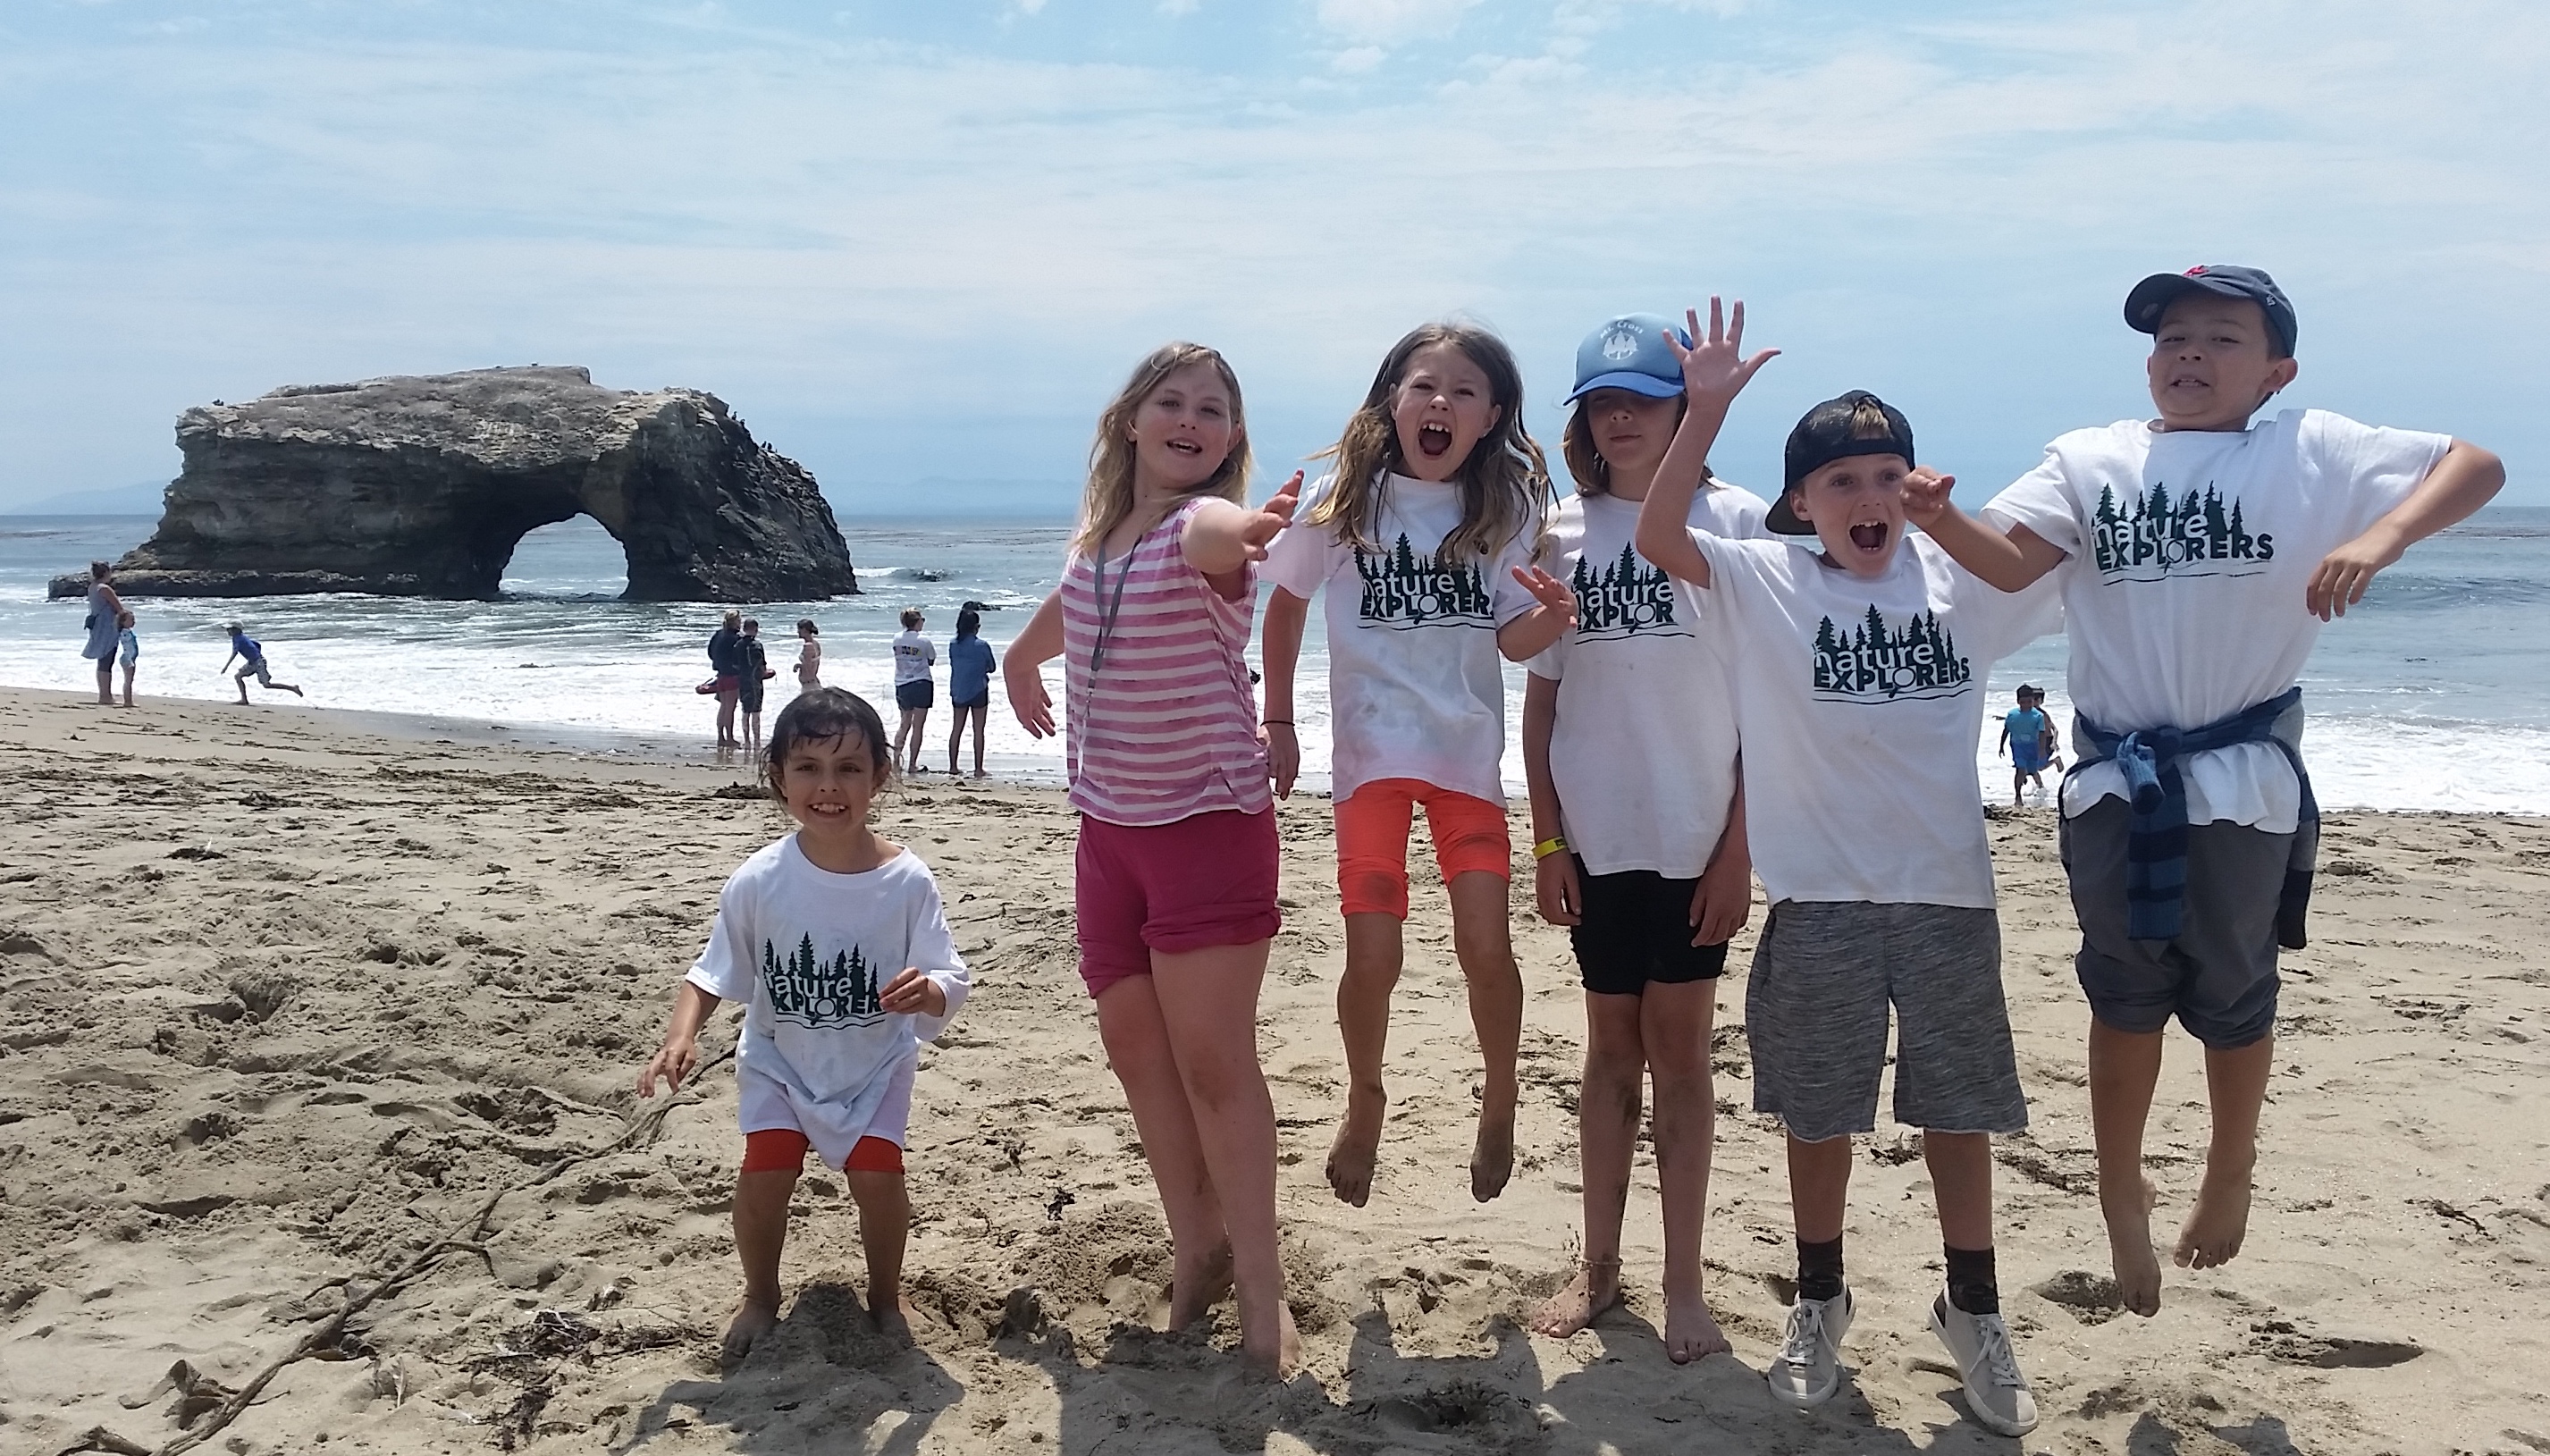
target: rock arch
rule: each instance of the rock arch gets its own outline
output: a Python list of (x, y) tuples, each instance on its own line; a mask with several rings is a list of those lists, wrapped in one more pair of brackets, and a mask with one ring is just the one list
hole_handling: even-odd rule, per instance
[(809, 600), (858, 592), (855, 573), (830, 507), (802, 466), (757, 441), (717, 397), (685, 388), (627, 393), (595, 387), (582, 367), (530, 367), (280, 388), (251, 403), (191, 408), (177, 422), (184, 471), (168, 488), (158, 531), (118, 564), (118, 588), (129, 595), (247, 596), (339, 591), (463, 599), (493, 597), (517, 541), (536, 528), (590, 514), (624, 546), (629, 600), (731, 601)]

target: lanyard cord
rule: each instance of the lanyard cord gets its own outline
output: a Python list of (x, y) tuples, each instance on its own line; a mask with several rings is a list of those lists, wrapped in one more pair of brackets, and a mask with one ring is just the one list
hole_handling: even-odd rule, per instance
[(1100, 622), (1091, 656), (1090, 669), (1093, 677), (1102, 669), (1107, 640), (1120, 614), (1126, 583), (1129, 577), (1131, 561), (1143, 537), (1137, 536), (1135, 542), (1128, 549), (1111, 599), (1107, 591), (1104, 541), (1092, 559), (1096, 594), (1100, 603)]

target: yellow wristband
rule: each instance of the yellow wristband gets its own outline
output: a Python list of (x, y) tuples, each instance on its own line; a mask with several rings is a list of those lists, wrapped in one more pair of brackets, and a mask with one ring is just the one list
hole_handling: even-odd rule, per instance
[(1568, 845), (1563, 835), (1556, 835), (1535, 844), (1532, 851), (1536, 860), (1544, 859), (1553, 854), (1567, 849)]

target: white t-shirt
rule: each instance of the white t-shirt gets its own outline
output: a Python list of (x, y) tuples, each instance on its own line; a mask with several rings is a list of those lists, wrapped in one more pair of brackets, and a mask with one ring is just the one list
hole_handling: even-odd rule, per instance
[[(1550, 747), (1550, 774), (1560, 802), (1563, 833), (1593, 875), (1644, 869), (1674, 879), (1698, 878), (1706, 868), (1725, 827), (1735, 786), (1737, 734), (1723, 667), (1699, 620), (1714, 609), (1703, 593), (1637, 557), (1632, 543), (1641, 504), (1606, 495), (1578, 496), (1563, 501), (1540, 556), (1544, 569), (1573, 585), (1579, 625), (1529, 663), (1531, 673), (1559, 684)], [(1717, 537), (1743, 538), (1764, 536), (1767, 503), (1746, 491), (1723, 485), (1699, 491), (1689, 514), (1690, 525)]]
[[(965, 1001), (971, 981), (947, 928), (938, 888), (918, 855), (906, 848), (866, 873), (842, 874), (823, 870), (805, 857), (792, 833), (749, 856), (725, 885), (709, 939), (686, 979), (715, 996), (748, 1005), (737, 1050), (738, 1068), (781, 1086), (801, 1130), (821, 1146), (848, 1149), (879, 1115), (898, 1077), (917, 1060), (919, 1043), (938, 1036)], [(932, 1018), (880, 1011), (878, 993), (907, 967), (919, 968), (946, 994), (946, 1016)]]
[[(1331, 530), (1296, 524), (1274, 540), (1262, 575), (1305, 600), (1322, 592), (1329, 654), (1333, 797), (1342, 801), (1366, 782), (1408, 777), (1503, 805), (1501, 762), (1504, 745), (1504, 683), (1495, 631), (1537, 604), (1512, 576), (1512, 568), (1527, 564), (1540, 522), (1534, 520), (1485, 557), (1438, 562), (1437, 549), (1462, 519), (1459, 488), (1394, 474), (1387, 479), (1375, 528), (1377, 552), (1351, 547)], [(1304, 496), (1296, 520), (1304, 522), (1334, 485), (1330, 475)]]
[(1825, 562), (1814, 541), (1723, 539), (1692, 533), (1713, 567), (1704, 630), (1716, 635), (1736, 705), (1753, 864), (1771, 901), (1899, 903), (1993, 908), (1992, 867), (1975, 765), (1987, 678), (1993, 661), (2055, 628), (2059, 619), (2050, 582), (2004, 594), (1958, 566), (1926, 535), (1907, 535), (1884, 577), (1866, 580)]
[(896, 635), (892, 642), (895, 670), (895, 682), (897, 686), (912, 682), (930, 680), (932, 668), (937, 657), (933, 643), (918, 631), (908, 630)]
[[(2403, 502), (2449, 448), (2450, 437), (2368, 427), (2325, 411), (2289, 410), (2243, 432), (2155, 432), (2142, 420), (2065, 434), (2048, 445), (2045, 460), (1985, 507), (1987, 520), (2003, 528), (2020, 524), (2069, 555), (2057, 570), (2070, 635), (2069, 690), (2078, 712), (2111, 731), (2206, 726), (2293, 688), (2323, 624), (2305, 610), (2306, 585), (2321, 559)], [(2190, 756), (2182, 765), (2190, 823), (2224, 821), (2290, 833), (2299, 819), (2299, 785), (2281, 748), (2263, 741)], [(2106, 797), (2126, 795), (2121, 770), (2110, 762), (2080, 771), (2066, 788), (2065, 813), (2077, 814)]]

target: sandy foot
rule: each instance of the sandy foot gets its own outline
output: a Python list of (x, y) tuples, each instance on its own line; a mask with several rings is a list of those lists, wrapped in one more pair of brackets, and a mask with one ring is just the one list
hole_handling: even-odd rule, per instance
[(2250, 1167), (2226, 1168), (2208, 1163), (2207, 1176), (2176, 1246), (2174, 1261), (2183, 1268), (2206, 1269), (2225, 1264), (2238, 1254), (2244, 1241), (2252, 1188)]
[(1499, 1197), (1506, 1189), (1513, 1171), (1515, 1123), (1511, 1112), (1494, 1121), (1483, 1112), (1478, 1126), (1470, 1167), (1472, 1196), (1476, 1202), (1487, 1203)]
[(1173, 1279), (1169, 1290), (1167, 1327), (1171, 1332), (1182, 1329), (1207, 1315), (1233, 1288), (1231, 1251), (1227, 1243), (1222, 1243), (1201, 1257), (1194, 1271), (1182, 1271)]
[(2147, 1178), (2140, 1181), (2139, 1196), (2121, 1211), (2111, 1207), (2103, 1210), (2108, 1227), (2113, 1275), (2124, 1308), (2147, 1318), (2157, 1313), (2161, 1306), (2161, 1271), (2150, 1239), (2149, 1216), (2156, 1204), (2156, 1192)]
[(760, 1337), (776, 1327), (779, 1317), (776, 1302), (764, 1302), (746, 1297), (739, 1302), (723, 1338), (721, 1349), (721, 1360), (729, 1366), (740, 1362)]
[(1528, 1325), (1535, 1332), (1551, 1338), (1565, 1338), (1587, 1327), (1603, 1312), (1620, 1302), (1617, 1260), (1582, 1262), (1575, 1277), (1560, 1291), (1548, 1299), (1530, 1317)]
[(1345, 1118), (1338, 1128), (1326, 1164), (1325, 1177), (1336, 1198), (1349, 1205), (1361, 1209), (1368, 1202), (1387, 1106), (1386, 1094), (1370, 1095), (1350, 1091)]
[(899, 1344), (909, 1344), (913, 1341), (912, 1320), (915, 1311), (909, 1302), (898, 1291), (891, 1306), (886, 1305), (872, 1293), (870, 1301), (871, 1318), (880, 1335)]
[(1709, 1309), (1704, 1295), (1698, 1290), (1680, 1298), (1668, 1290), (1666, 1297), (1665, 1346), (1670, 1359), (1677, 1364), (1689, 1364), (1711, 1355), (1731, 1352), (1731, 1346)]

